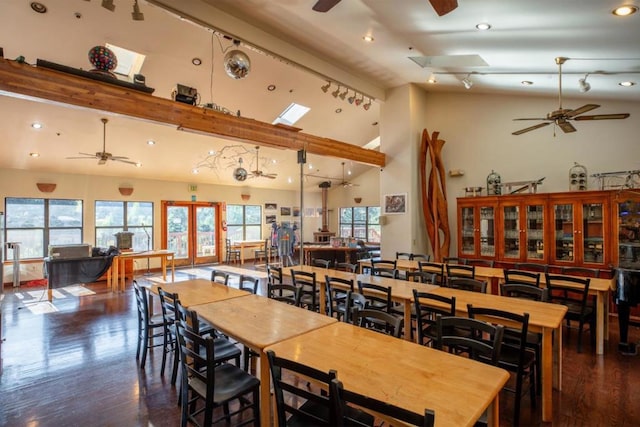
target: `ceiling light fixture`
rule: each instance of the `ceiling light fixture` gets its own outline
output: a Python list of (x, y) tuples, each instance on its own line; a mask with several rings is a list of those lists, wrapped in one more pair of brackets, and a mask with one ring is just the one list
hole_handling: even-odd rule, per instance
[(342, 109), (341, 108), (337, 108), (335, 111), (336, 114), (338, 114), (342, 112)]
[(345, 91), (339, 95), (340, 99), (343, 100), (345, 99), (346, 95), (347, 95), (349, 90), (347, 89), (345, 89)]
[(434, 74), (431, 74), (427, 80), (427, 83), (432, 84), (438, 83), (437, 82), (437, 81)]
[(274, 91), (276, 88), (277, 87), (273, 84), (271, 84), (267, 87), (268, 91)]
[(619, 16), (622, 17), (631, 15), (637, 12), (638, 11), (638, 7), (634, 5), (624, 5), (614, 9), (612, 12), (615, 16)]
[(38, 122), (33, 122), (35, 123), (32, 123), (31, 127), (35, 129), (40, 129), (42, 128), (42, 124)]
[(144, 15), (140, 10), (137, 0), (134, 0), (132, 15), (132, 19), (135, 21), (144, 21)]
[(153, 140), (147, 140), (147, 145), (151, 145), (151, 146), (156, 144), (157, 143)]
[(591, 85), (586, 81), (589, 74), (590, 73), (586, 73), (584, 77), (585, 78), (579, 79), (578, 84), (580, 92), (584, 92), (583, 93), (587, 92), (591, 89)]
[(360, 98), (355, 100), (355, 104), (356, 106), (360, 106), (364, 99), (364, 96), (363, 96)]
[(631, 87), (636, 85), (636, 83), (632, 81), (625, 81), (618, 83), (620, 86), (625, 87)]
[(369, 35), (365, 35), (364, 37), (363, 35), (363, 39), (364, 41), (369, 43), (374, 41), (374, 40), (373, 36)]
[(321, 85), (321, 89), (324, 93), (328, 93), (327, 92), (331, 85), (331, 82), (327, 82), (327, 84), (322, 86)]
[(476, 25), (476, 28), (481, 31), (485, 31), (491, 29), (491, 25), (487, 23), (480, 23)]
[(521, 81), (521, 83), (523, 86), (530, 86), (534, 84), (532, 81), (525, 80)]
[(338, 88), (330, 94), (335, 98), (337, 98), (340, 92), (341, 87), (339, 85)]
[(113, 0), (102, 0), (101, 6), (106, 9), (112, 12), (115, 11), (115, 7), (116, 7), (113, 2)]
[(40, 154), (36, 152), (33, 152), (29, 153), (29, 155), (30, 157), (35, 158), (40, 157)]
[(467, 90), (471, 89), (474, 84), (474, 83), (470, 78), (471, 73), (469, 73), (463, 80), (462, 78), (462, 83)]
[(370, 97), (368, 103), (363, 105), (364, 110), (368, 111), (370, 109), (372, 102), (371, 98)]
[(38, 13), (43, 14), (47, 12), (47, 7), (43, 4), (39, 2), (32, 2), (31, 1), (30, 6), (32, 9), (34, 11)]
[(195, 66), (200, 66), (202, 64), (202, 60), (200, 58), (196, 57), (195, 56), (192, 60), (192, 64)]
[(349, 104), (353, 104), (356, 98), (356, 94), (354, 91), (354, 94), (347, 99)]

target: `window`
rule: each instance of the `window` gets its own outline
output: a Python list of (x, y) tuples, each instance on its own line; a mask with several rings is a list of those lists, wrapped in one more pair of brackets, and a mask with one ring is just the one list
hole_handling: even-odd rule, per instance
[(380, 224), (380, 207), (350, 207), (348, 208), (340, 208), (340, 237), (353, 237), (359, 240), (364, 240), (368, 242), (380, 242), (381, 229)]
[[(20, 242), (20, 259), (40, 258), (48, 256), (48, 245), (77, 244), (82, 243), (83, 229), (83, 207), (82, 200), (49, 199), (31, 198), (6, 198), (6, 236), (7, 242)], [(7, 259), (12, 258), (13, 254), (7, 254)]]
[(149, 202), (98, 201), (95, 201), (95, 246), (102, 247), (116, 246), (116, 240), (115, 233), (126, 231), (133, 233), (132, 240), (133, 251), (143, 251), (153, 249), (153, 203)]
[(262, 240), (261, 226), (262, 222), (262, 210), (260, 205), (227, 205), (227, 238), (233, 242), (243, 240)]

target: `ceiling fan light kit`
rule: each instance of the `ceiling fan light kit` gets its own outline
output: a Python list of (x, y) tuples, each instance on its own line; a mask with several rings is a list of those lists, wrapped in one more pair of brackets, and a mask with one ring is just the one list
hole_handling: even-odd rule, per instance
[(141, 167), (141, 163), (132, 161), (126, 156), (115, 156), (111, 153), (106, 151), (106, 126), (108, 122), (108, 118), (101, 118), (101, 122), (103, 123), (103, 146), (101, 152), (97, 152), (93, 154), (89, 153), (78, 153), (83, 157), (67, 157), (67, 159), (98, 159), (98, 165), (102, 165), (106, 164), (108, 160), (114, 161), (118, 161), (124, 163), (131, 164), (137, 167)]

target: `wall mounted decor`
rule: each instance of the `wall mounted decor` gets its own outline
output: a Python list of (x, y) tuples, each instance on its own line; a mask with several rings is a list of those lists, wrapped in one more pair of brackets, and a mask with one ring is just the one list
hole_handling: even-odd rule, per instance
[(40, 191), (44, 193), (49, 193), (53, 192), (56, 188), (57, 184), (53, 183), (37, 183), (36, 185), (39, 190)]
[(125, 196), (129, 196), (133, 193), (134, 189), (131, 187), (119, 187), (119, 189), (118, 189), (121, 195)]

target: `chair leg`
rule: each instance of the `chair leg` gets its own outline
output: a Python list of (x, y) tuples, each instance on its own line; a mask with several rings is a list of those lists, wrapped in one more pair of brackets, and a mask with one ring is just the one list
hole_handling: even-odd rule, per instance
[(136, 352), (136, 360), (139, 360), (140, 356), (141, 347), (142, 341), (142, 336), (143, 332), (142, 327), (142, 322), (139, 318), (138, 323), (138, 342)]
[(144, 325), (143, 328), (142, 341), (141, 345), (142, 353), (142, 357), (140, 363), (140, 368), (143, 369), (145, 368), (146, 360), (147, 356), (149, 335), (149, 330), (148, 325)]
[(163, 329), (164, 329), (163, 336), (163, 353), (162, 360), (160, 376), (164, 376), (167, 355), (169, 348), (169, 338), (170, 332), (167, 326), (164, 326)]
[(173, 363), (171, 380), (171, 384), (173, 387), (176, 383), (179, 363), (179, 350), (176, 342), (174, 346), (173, 359)]
[(584, 320), (581, 319), (579, 322), (578, 335), (578, 345), (577, 352), (580, 353), (582, 352), (582, 337), (584, 324)]

